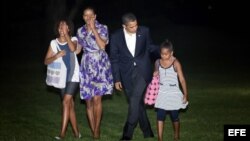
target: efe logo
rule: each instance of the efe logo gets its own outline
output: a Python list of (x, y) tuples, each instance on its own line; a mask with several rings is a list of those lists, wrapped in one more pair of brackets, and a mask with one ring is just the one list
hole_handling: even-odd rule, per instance
[(250, 125), (224, 125), (224, 141), (250, 141)]
[(246, 129), (228, 129), (228, 136), (246, 136)]

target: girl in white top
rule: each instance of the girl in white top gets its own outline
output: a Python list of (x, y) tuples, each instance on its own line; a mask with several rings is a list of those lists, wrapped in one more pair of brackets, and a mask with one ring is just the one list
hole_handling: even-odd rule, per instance
[[(66, 134), (67, 128), (69, 122), (71, 123), (75, 138), (81, 138), (81, 135), (78, 129), (75, 111), (74, 102), (74, 97), (77, 92), (79, 84), (79, 64), (76, 55), (77, 43), (77, 39), (76, 37), (72, 37), (72, 34), (74, 30), (72, 21), (65, 19), (60, 19), (56, 24), (55, 30), (57, 38), (52, 40), (49, 47), (44, 61), (45, 65), (47, 65), (51, 63), (58, 58), (61, 57), (67, 69), (66, 80), (66, 87), (62, 89), (61, 88), (62, 106), (62, 116), (61, 129), (59, 135), (60, 136), (55, 136), (55, 140), (60, 140), (64, 138)], [(61, 51), (58, 51), (56, 46), (58, 46), (59, 47)]]
[[(155, 70), (154, 75), (159, 75), (160, 77), (160, 86), (158, 95), (156, 101), (155, 106), (157, 113), (157, 125), (158, 137), (158, 141), (162, 141), (164, 125), (164, 122), (167, 114), (169, 114), (171, 118), (173, 124), (174, 132), (174, 141), (179, 140), (179, 130), (180, 126), (179, 117), (179, 109), (185, 109), (188, 104), (187, 98), (188, 98), (186, 83), (182, 70), (181, 64), (180, 63), (173, 55), (173, 47), (171, 42), (167, 40), (161, 44), (161, 48), (160, 50), (161, 58), (156, 61), (155, 66), (156, 66)], [(182, 91), (179, 87), (179, 82), (181, 83)]]

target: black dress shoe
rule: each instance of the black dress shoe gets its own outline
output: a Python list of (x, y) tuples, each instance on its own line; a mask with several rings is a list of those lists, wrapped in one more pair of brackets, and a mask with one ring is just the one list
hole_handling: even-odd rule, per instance
[(124, 136), (119, 140), (122, 141), (130, 141), (132, 139), (129, 137)]

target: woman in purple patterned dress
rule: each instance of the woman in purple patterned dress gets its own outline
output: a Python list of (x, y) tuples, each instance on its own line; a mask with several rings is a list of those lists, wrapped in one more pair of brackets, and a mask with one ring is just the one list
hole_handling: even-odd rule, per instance
[(113, 79), (110, 62), (108, 55), (105, 51), (105, 47), (108, 42), (108, 31), (107, 26), (99, 23), (96, 19), (96, 15), (94, 9), (91, 7), (87, 7), (83, 12), (83, 19), (86, 24), (81, 27), (77, 30), (77, 35), (78, 41), (80, 48), (82, 48), (83, 52), (80, 69), (80, 98), (86, 101), (86, 109), (90, 127), (94, 138), (100, 138), (100, 124), (102, 113), (102, 96), (108, 94), (112, 94), (113, 90)]

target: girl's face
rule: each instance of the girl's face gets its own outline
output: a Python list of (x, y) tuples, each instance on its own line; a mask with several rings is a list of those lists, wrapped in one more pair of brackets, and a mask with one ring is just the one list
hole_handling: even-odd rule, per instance
[(60, 36), (63, 36), (69, 32), (69, 29), (67, 23), (65, 21), (61, 21), (58, 28), (58, 33), (59, 31)]
[(173, 53), (173, 51), (170, 51), (170, 50), (166, 48), (162, 48), (161, 51), (161, 58), (164, 60), (168, 60), (172, 57)]
[(84, 10), (83, 14), (83, 18), (86, 24), (89, 24), (91, 20), (95, 20), (96, 19), (96, 15), (92, 9), (87, 9), (85, 10)]

